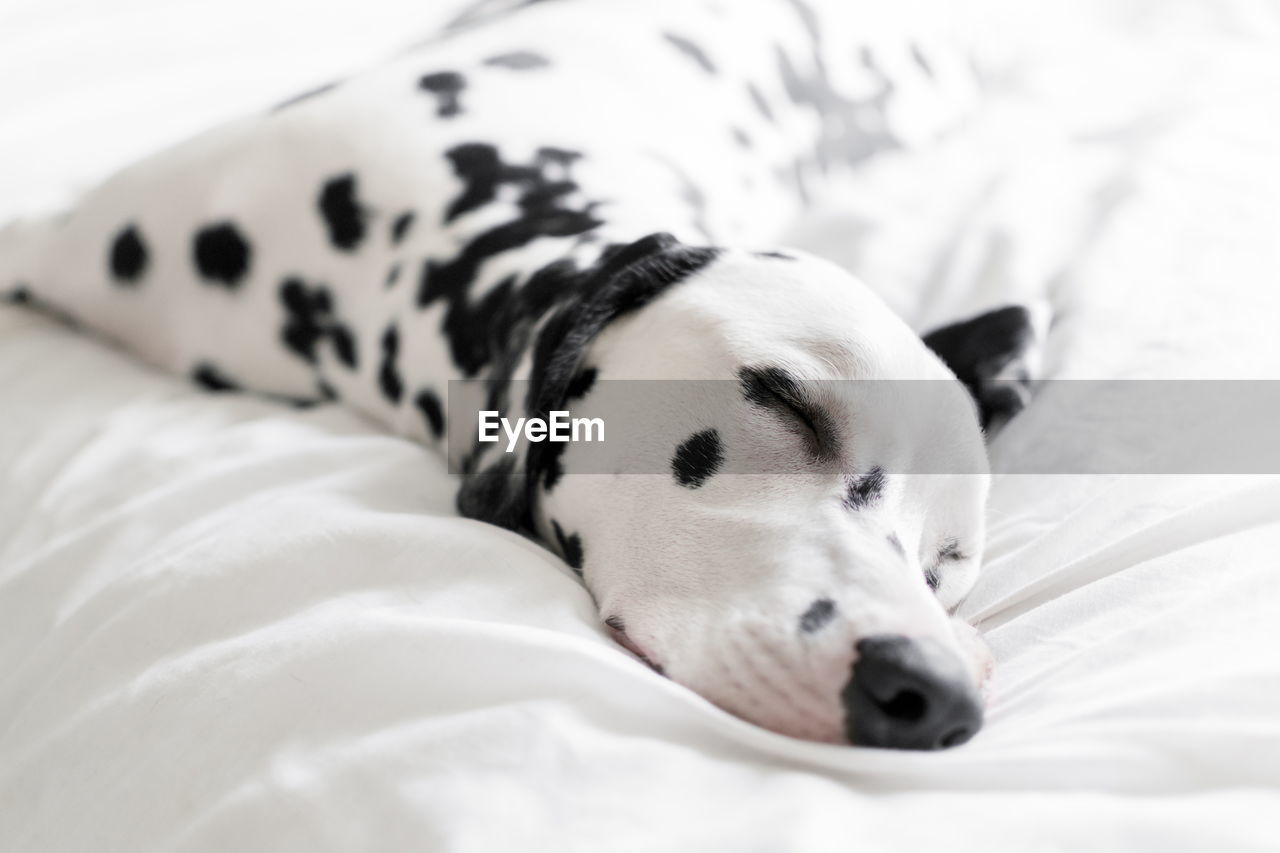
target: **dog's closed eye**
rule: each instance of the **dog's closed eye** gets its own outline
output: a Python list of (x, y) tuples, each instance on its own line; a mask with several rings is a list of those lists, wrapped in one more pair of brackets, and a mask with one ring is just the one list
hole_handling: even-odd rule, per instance
[(836, 457), (836, 436), (831, 417), (807, 395), (802, 384), (786, 371), (776, 367), (745, 367), (739, 370), (739, 379), (743, 396), (753, 404), (777, 414), (792, 431), (801, 436), (810, 455), (820, 459), (828, 459)]
[(959, 540), (955, 538), (950, 538), (943, 541), (937, 553), (937, 558), (939, 562), (958, 562), (968, 559), (968, 555), (962, 550)]
[(949, 563), (956, 563), (969, 559), (969, 555), (962, 550), (959, 540), (954, 538), (950, 538), (943, 541), (937, 552), (934, 564), (925, 569), (925, 579), (931, 589), (937, 591), (941, 581), (941, 571), (943, 566)]

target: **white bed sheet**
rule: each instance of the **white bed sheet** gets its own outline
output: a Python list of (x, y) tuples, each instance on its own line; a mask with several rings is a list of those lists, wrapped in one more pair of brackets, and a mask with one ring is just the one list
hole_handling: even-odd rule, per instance
[[(1273, 543), (1280, 530), (1280, 478), (1001, 476), (994, 487), (990, 560), (964, 612), (984, 629), (1000, 663), (989, 724), (971, 744), (942, 754), (904, 754), (799, 743), (748, 726), (647, 670), (602, 636), (587, 596), (556, 558), (509, 533), (453, 517), (453, 482), (438, 459), (335, 408), (300, 413), (246, 398), (210, 397), (32, 313), (0, 307), (0, 849), (7, 851), (354, 850), (1277, 850), (1280, 836), (1280, 580)], [(842, 189), (793, 235), (879, 282), (918, 323), (1013, 295), (1043, 295), (1059, 309), (1049, 367), (1054, 376), (1148, 378), (1280, 375), (1280, 355), (1270, 335), (1279, 308), (1280, 131), (1265, 114), (1280, 77), (1280, 12), (1265, 3), (1040, 3), (1034, 16), (1005, 7), (983, 45), (989, 73), (1005, 94), (967, 130), (937, 150), (887, 163)], [(217, 119), (270, 102), (396, 48), (451, 10), (394, 0), (325, 4), (272, 0), (195, 4), (196, 34), (172, 3), (9, 0), (0, 9), (0, 217), (61, 199), (120, 164)], [(1068, 459), (1091, 444), (1033, 407), (997, 441), (996, 464), (1011, 471), (1048, 441)]]

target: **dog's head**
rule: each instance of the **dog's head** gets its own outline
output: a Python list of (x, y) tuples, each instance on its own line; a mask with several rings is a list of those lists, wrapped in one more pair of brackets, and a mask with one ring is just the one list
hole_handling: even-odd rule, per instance
[[(831, 263), (807, 255), (695, 249), (653, 236), (614, 254), (583, 296), (546, 322), (529, 363), (529, 412), (565, 411), (605, 423), (605, 445), (529, 443), (522, 447), (522, 474), (499, 495), (479, 477), (464, 487), (463, 510), (509, 524), (518, 517), (580, 572), (616, 639), (656, 669), (738, 716), (779, 732), (815, 740), (907, 748), (936, 748), (966, 741), (982, 723), (978, 689), (989, 661), (974, 632), (949, 614), (974, 584), (984, 545), (984, 509), (989, 483), (981, 409), (970, 392), (988, 377), (1007, 376), (1010, 358), (970, 340), (992, 327), (985, 320), (952, 329), (937, 348), (983, 361), (950, 366), (861, 283)], [(995, 348), (1026, 349), (1027, 337), (1007, 321)]]

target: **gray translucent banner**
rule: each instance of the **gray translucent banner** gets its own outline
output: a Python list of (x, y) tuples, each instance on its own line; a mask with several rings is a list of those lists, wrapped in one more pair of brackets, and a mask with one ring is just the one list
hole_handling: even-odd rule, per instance
[[(984, 472), (987, 464), (972, 440), (973, 405), (964, 387), (950, 381), (796, 381), (778, 394), (731, 380), (615, 380), (593, 382), (584, 395), (567, 400), (542, 426), (528, 421), (529, 382), (512, 382), (496, 406), (485, 381), (451, 381), (448, 396), (449, 463), (456, 474), (478, 447), (480, 464), (521, 459), (532, 444), (546, 444), (537, 452), (554, 454), (568, 472), (590, 474), (671, 474), (677, 451), (717, 454), (717, 474), (818, 473), (836, 464), (864, 471), (876, 466), (891, 474), (971, 474)], [(1027, 408), (991, 439), (991, 469), (1008, 474), (1217, 475), (1280, 474), (1280, 380), (1051, 380), (1034, 386)], [(482, 423), (495, 441), (477, 443)]]

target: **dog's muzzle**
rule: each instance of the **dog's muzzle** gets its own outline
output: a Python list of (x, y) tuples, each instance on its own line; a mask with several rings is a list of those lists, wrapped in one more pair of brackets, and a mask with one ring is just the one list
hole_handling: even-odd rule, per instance
[(856, 647), (858, 655), (850, 680), (842, 694), (849, 740), (853, 745), (901, 749), (932, 750), (946, 748), (966, 742), (981, 728), (983, 716), (982, 701), (976, 686), (960, 660), (936, 641), (881, 634), (861, 640)]

